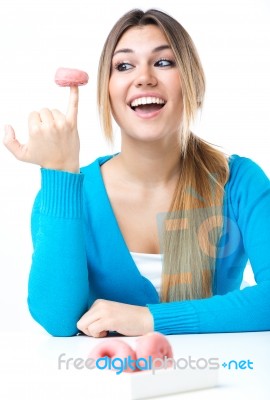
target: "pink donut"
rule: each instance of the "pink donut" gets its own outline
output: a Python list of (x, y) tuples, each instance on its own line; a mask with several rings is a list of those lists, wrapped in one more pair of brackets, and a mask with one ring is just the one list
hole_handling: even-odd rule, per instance
[[(92, 358), (96, 360), (104, 357), (108, 357), (112, 359), (119, 358), (124, 361), (126, 359), (130, 356), (130, 359), (136, 360), (136, 354), (134, 350), (125, 342), (121, 340), (115, 339), (108, 339), (110, 340), (105, 340), (93, 348), (88, 357), (88, 358)], [(123, 369), (124, 372), (134, 372), (133, 368), (126, 366), (128, 367)], [(132, 366), (136, 367), (134, 362)]]
[[(168, 359), (173, 358), (173, 353), (172, 348), (169, 342), (166, 337), (162, 334), (157, 332), (151, 332), (138, 338), (136, 342), (136, 349), (137, 361), (140, 358), (148, 359), (151, 355), (153, 361), (156, 359), (160, 359), (164, 360), (164, 365), (168, 367), (172, 365), (172, 361), (168, 360), (168, 362), (165, 361)], [(163, 362), (158, 360), (155, 363), (155, 367), (162, 367)], [(138, 361), (138, 365), (140, 365), (140, 361)]]
[(85, 85), (89, 82), (88, 81), (89, 78), (87, 73), (83, 71), (77, 69), (65, 68), (58, 68), (55, 74), (55, 83), (58, 85), (63, 87), (68, 86), (78, 86)]

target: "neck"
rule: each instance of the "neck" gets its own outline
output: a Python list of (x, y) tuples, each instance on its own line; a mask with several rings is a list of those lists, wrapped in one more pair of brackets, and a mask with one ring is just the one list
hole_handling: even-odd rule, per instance
[(122, 141), (121, 152), (118, 157), (118, 164), (123, 172), (125, 179), (132, 183), (142, 185), (146, 188), (148, 188), (166, 185), (177, 179), (179, 172), (180, 148), (179, 143), (174, 142), (168, 143), (146, 142), (148, 143), (137, 142), (130, 145), (124, 141)]

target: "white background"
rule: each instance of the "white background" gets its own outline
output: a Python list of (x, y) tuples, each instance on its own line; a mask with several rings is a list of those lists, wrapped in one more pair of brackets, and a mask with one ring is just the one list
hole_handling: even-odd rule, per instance
[[(0, 0), (0, 135), (3, 136), (3, 125), (8, 123), (13, 125), (21, 142), (27, 141), (27, 120), (29, 112), (46, 107), (65, 110), (68, 98), (68, 88), (58, 88), (54, 83), (54, 71), (61, 66), (83, 69), (89, 73), (90, 83), (80, 89), (79, 129), (81, 140), (81, 165), (89, 164), (96, 157), (119, 150), (119, 140), (113, 150), (108, 147), (102, 137), (96, 107), (96, 75), (99, 56), (105, 39), (114, 22), (124, 13), (133, 7), (145, 10), (152, 7), (164, 10), (178, 19), (191, 35), (200, 54), (207, 78), (207, 94), (204, 109), (194, 128), (196, 133), (207, 140), (220, 146), (229, 153), (235, 153), (252, 158), (270, 175), (269, 151), (270, 123), (270, 0), (264, 0), (150, 0), (106, 0), (93, 1), (87, 0)], [(27, 293), (27, 283), (32, 251), (29, 222), (32, 203), (39, 186), (39, 167), (18, 162), (4, 147), (0, 145), (0, 291), (0, 330), (42, 330), (29, 316), (26, 303)]]

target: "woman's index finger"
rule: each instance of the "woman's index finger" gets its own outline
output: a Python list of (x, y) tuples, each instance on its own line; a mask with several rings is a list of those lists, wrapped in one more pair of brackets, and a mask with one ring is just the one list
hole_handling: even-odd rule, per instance
[(67, 119), (71, 121), (77, 122), (78, 107), (79, 99), (79, 93), (78, 86), (70, 86), (70, 91), (68, 107), (66, 117), (67, 115)]

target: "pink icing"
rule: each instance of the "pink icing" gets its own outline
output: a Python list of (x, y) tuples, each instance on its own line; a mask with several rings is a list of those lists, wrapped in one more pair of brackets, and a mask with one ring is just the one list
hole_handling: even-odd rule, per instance
[(55, 74), (55, 83), (59, 85), (60, 86), (78, 86), (85, 85), (89, 82), (88, 81), (89, 78), (87, 73), (83, 71), (77, 69), (65, 68), (58, 68)]
[[(88, 357), (96, 360), (99, 358), (108, 357), (112, 359), (116, 358), (127, 359), (129, 356), (132, 360), (136, 360), (136, 354), (134, 350), (125, 342), (121, 340), (115, 339), (106, 339), (99, 344), (93, 348)], [(133, 372), (133, 369), (129, 367), (123, 370), (126, 372)]]
[[(154, 363), (156, 367), (162, 366), (164, 359), (164, 363), (168, 367), (172, 365), (172, 361), (166, 359), (173, 359), (173, 353), (172, 348), (169, 342), (166, 337), (162, 334), (157, 332), (152, 332), (142, 336), (137, 339), (136, 344), (136, 351), (137, 359), (142, 358), (147, 359), (151, 356), (153, 360), (157, 360), (158, 361)], [(162, 359), (159, 361), (156, 359)], [(140, 361), (139, 364), (140, 366)]]
[[(100, 358), (107, 357), (112, 359), (116, 358), (127, 359), (129, 356), (133, 361), (134, 359), (139, 367), (135, 371), (140, 371), (144, 369), (146, 359), (149, 363), (149, 358), (152, 357), (153, 362), (155, 359), (155, 368), (168, 367), (172, 366), (173, 351), (169, 342), (163, 334), (156, 332), (152, 332), (139, 337), (136, 341), (136, 351), (131, 348), (127, 343), (120, 339), (106, 339), (93, 348), (88, 357), (96, 360)], [(126, 372), (133, 372), (135, 370), (129, 367), (124, 370)], [(140, 358), (145, 359), (140, 362)]]

